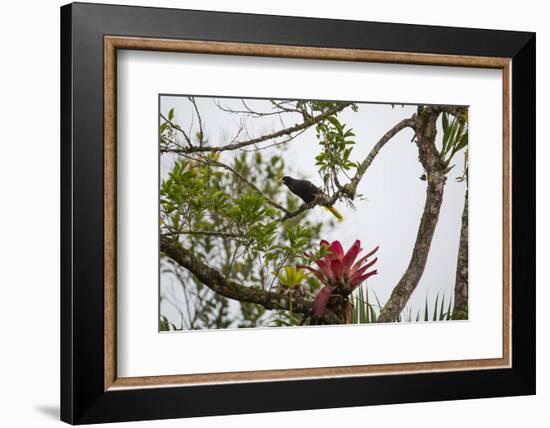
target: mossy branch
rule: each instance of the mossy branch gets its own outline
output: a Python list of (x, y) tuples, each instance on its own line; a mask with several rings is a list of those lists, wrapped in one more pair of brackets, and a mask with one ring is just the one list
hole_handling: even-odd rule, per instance
[[(258, 304), (269, 310), (291, 310), (291, 304), (293, 313), (300, 313), (306, 316), (312, 316), (313, 310), (313, 302), (308, 299), (295, 297), (291, 300), (289, 296), (255, 287), (248, 287), (228, 279), (221, 273), (205, 264), (190, 250), (184, 247), (175, 239), (161, 236), (161, 252), (179, 265), (185, 268), (190, 272), (202, 283), (216, 293), (230, 299), (248, 303)], [(331, 311), (327, 311), (317, 320), (323, 324), (340, 324), (344, 321)]]

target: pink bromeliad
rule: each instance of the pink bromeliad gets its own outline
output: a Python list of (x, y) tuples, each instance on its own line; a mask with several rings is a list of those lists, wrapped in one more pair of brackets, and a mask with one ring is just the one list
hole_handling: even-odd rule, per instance
[[(379, 247), (378, 246), (355, 262), (355, 260), (362, 250), (360, 241), (357, 239), (345, 254), (341, 243), (337, 240), (330, 243), (322, 239), (321, 245), (329, 247), (329, 253), (315, 261), (318, 269), (303, 265), (299, 265), (296, 267), (306, 269), (313, 273), (324, 286), (320, 291), (315, 300), (313, 306), (313, 311), (315, 316), (320, 316), (325, 310), (332, 294), (338, 294), (346, 297), (364, 281), (369, 277), (378, 274), (377, 270), (366, 271), (376, 263), (377, 257), (370, 261), (369, 258), (375, 254)], [(312, 256), (306, 253), (307, 258)]]

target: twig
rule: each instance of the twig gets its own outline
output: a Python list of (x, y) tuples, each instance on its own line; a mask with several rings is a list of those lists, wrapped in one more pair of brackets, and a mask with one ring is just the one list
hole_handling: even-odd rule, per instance
[(309, 129), (306, 128), (283, 140), (259, 147), (256, 144), (254, 148), (246, 149), (241, 149), (242, 151), (247, 152), (254, 152), (286, 144), (297, 138), (297, 137), (301, 135)]
[(256, 118), (271, 116), (284, 114), (291, 112), (286, 110), (281, 109), (280, 111), (262, 112), (253, 109), (249, 107), (243, 99), (241, 99), (241, 103), (242, 103), (245, 109), (243, 110), (230, 108), (224, 106), (219, 102), (214, 101), (215, 105), (222, 111), (224, 112), (237, 114), (246, 115)]
[[(175, 124), (167, 118), (161, 113), (160, 112), (160, 117), (166, 122), (174, 129), (175, 129), (181, 133), (184, 137), (190, 148), (193, 147), (190, 139), (186, 132), (182, 129), (179, 125)], [(179, 150), (187, 150), (183, 148)]]
[(199, 230), (184, 230), (180, 231), (175, 231), (163, 232), (163, 235), (169, 236), (186, 235), (198, 235), (218, 237), (229, 238), (237, 238), (246, 239), (245, 235), (240, 234), (224, 232), (211, 231)]
[(248, 186), (250, 187), (265, 199), (267, 203), (285, 213), (290, 213), (287, 209), (278, 203), (274, 201), (260, 189), (245, 177), (232, 167), (222, 162), (203, 158), (188, 157), (194, 160), (208, 165), (220, 167), (225, 169), (231, 172)]
[(204, 135), (202, 121), (201, 115), (197, 105), (194, 97), (188, 97), (189, 100), (192, 104), (196, 113), (199, 125), (199, 146), (203, 147), (204, 139)]
[(414, 115), (412, 118), (408, 118), (401, 121), (384, 134), (371, 150), (367, 157), (364, 159), (350, 183), (350, 188), (354, 194), (358, 184), (366, 171), (374, 159), (385, 144), (398, 133), (402, 130), (408, 127), (414, 128), (415, 124)]

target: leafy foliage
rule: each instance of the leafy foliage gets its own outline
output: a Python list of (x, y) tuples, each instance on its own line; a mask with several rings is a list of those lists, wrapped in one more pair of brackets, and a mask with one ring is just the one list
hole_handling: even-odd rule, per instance
[[(415, 315), (410, 309), (402, 312), (396, 322), (423, 322), (446, 321), (457, 319), (452, 312), (452, 297), (446, 301), (446, 296), (438, 293), (433, 304), (431, 305), (427, 296), (423, 310), (418, 310)], [(367, 287), (361, 287), (351, 296), (350, 300), (354, 307), (353, 324), (376, 323), (382, 305), (373, 291), (376, 302), (369, 301), (369, 291)]]
[(274, 272), (274, 274), (279, 281), (280, 285), (285, 288), (291, 289), (295, 288), (299, 286), (306, 280), (309, 275), (304, 269), (301, 269), (294, 266), (285, 266), (282, 273)]
[(449, 164), (456, 153), (465, 148), (467, 148), (468, 142), (468, 122), (467, 115), (458, 117), (452, 116), (451, 122), (449, 119), (449, 114), (445, 112), (441, 114), (443, 131), (442, 146), (440, 152), (440, 156), (443, 163), (446, 168), (450, 169)]
[[(285, 191), (277, 182), (287, 171), (281, 149), (277, 147), (267, 151), (229, 153), (222, 155), (214, 152), (193, 156), (176, 156), (160, 188), (160, 211), (161, 234), (179, 236), (180, 243), (193, 250), (194, 254), (227, 277), (249, 287), (256, 287), (266, 290), (275, 290), (277, 277), (285, 266), (291, 266), (302, 260), (304, 251), (319, 237), (323, 224), (310, 221), (305, 213), (282, 223), (278, 221), (280, 214), (267, 200), (285, 200), (287, 209), (294, 211), (300, 204), (296, 197)], [(164, 296), (172, 305), (183, 306), (178, 308), (182, 321), (182, 327), (191, 329), (204, 328), (250, 327), (272, 323), (294, 324), (283, 312), (268, 313), (262, 306), (241, 302), (231, 302), (211, 291), (185, 270), (178, 267), (167, 258), (162, 258), (163, 273), (173, 276), (181, 288), (178, 293), (186, 298)], [(170, 144), (180, 128), (171, 122), (164, 122), (165, 126), (161, 128), (161, 143)], [(303, 285), (314, 290), (319, 286), (314, 280), (308, 279)], [(172, 122), (174, 115), (168, 114), (168, 120)], [(168, 327), (161, 319), (161, 328)]]
[(162, 331), (171, 331), (180, 330), (176, 325), (169, 321), (168, 320), (165, 316), (161, 315), (160, 317), (159, 326), (159, 330)]
[(349, 178), (348, 171), (359, 168), (360, 164), (351, 160), (352, 149), (356, 142), (353, 138), (355, 135), (352, 129), (346, 129), (346, 125), (341, 123), (338, 119), (336, 114), (328, 117), (325, 121), (320, 122), (316, 127), (316, 133), (319, 143), (322, 148), (322, 152), (316, 156), (316, 164), (319, 168), (319, 174), (323, 181), (325, 188), (331, 192), (335, 191), (341, 187), (339, 182), (338, 175), (343, 174)]

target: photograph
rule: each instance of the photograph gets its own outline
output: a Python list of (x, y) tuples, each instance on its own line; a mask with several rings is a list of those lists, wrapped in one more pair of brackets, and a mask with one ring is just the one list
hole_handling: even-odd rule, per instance
[(218, 97), (178, 94), (159, 94), (159, 331), (169, 331), (362, 324), (459, 321), (468, 320), (468, 106), (360, 102), (264, 98)]

